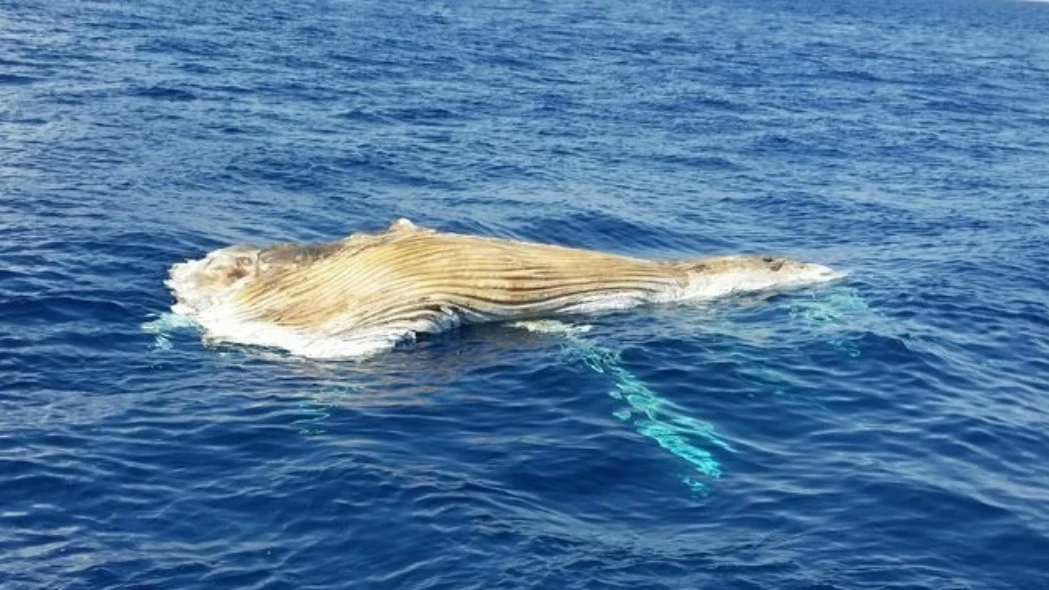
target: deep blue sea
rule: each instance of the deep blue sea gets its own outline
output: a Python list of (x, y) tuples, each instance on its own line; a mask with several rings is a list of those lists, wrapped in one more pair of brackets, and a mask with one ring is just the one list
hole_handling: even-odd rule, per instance
[[(1049, 3), (979, 0), (466, 1), (439, 3), (364, 0), (291, 2), (0, 0), (0, 588), (724, 589), (1039, 589), (1049, 587)], [(169, 266), (233, 242), (329, 241), (403, 217), (440, 229), (668, 258), (745, 252), (777, 254), (826, 264), (850, 274), (838, 283), (780, 294), (573, 318), (560, 331), (538, 332), (497, 325), (462, 329), (363, 361), (319, 362), (267, 350), (206, 345), (197, 331), (170, 320)]]

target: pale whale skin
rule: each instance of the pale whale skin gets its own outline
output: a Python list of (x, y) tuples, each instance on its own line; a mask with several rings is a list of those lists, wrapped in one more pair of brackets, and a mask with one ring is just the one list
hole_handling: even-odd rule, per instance
[(209, 340), (282, 348), (299, 355), (324, 358), (365, 356), (414, 338), (416, 334), (437, 332), (465, 323), (525, 320), (630, 307), (647, 303), (711, 299), (737, 293), (774, 290), (829, 281), (842, 276), (826, 266), (764, 256), (732, 256), (684, 260), (654, 260), (513, 240), (446, 233), (418, 227), (403, 218), (378, 234), (354, 234), (340, 241), (317, 245), (233, 246), (213, 251), (203, 258), (175, 264), (166, 283), (176, 298), (172, 311), (195, 319)]

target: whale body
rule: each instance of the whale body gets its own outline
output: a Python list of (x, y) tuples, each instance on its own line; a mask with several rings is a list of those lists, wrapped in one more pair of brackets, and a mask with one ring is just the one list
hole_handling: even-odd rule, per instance
[(365, 356), (413, 339), (419, 334), (439, 332), (466, 323), (540, 319), (564, 315), (619, 309), (650, 303), (712, 299), (738, 293), (774, 290), (824, 282), (843, 276), (825, 266), (766, 256), (728, 256), (680, 260), (656, 260), (515, 240), (440, 232), (400, 219), (382, 233), (355, 233), (343, 240), (322, 244), (282, 244), (265, 247), (238, 245), (215, 250), (203, 258), (174, 264), (166, 282), (176, 300), (171, 311), (191, 317), (201, 328), (206, 340), (281, 348), (298, 355), (324, 358)]

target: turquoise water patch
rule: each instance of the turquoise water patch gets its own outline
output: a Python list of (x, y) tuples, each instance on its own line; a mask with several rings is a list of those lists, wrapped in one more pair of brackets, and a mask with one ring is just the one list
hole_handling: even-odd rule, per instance
[(840, 353), (852, 358), (860, 357), (861, 351), (854, 335), (868, 332), (883, 320), (874, 312), (855, 288), (844, 286), (832, 286), (806, 294), (801, 294), (792, 298), (789, 310), (789, 316), (793, 327), (799, 330), (805, 335), (814, 339), (824, 340)]
[(144, 333), (152, 335), (151, 349), (164, 351), (173, 349), (172, 337), (179, 332), (187, 332), (197, 329), (197, 324), (187, 316), (169, 312), (165, 312), (143, 323), (141, 327)]

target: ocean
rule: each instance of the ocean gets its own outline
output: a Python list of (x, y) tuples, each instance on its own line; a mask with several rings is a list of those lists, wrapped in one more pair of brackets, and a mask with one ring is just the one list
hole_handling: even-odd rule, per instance
[[(1002, 0), (763, 0), (502, 2), (309, 1), (291, 2), (0, 0), (0, 588), (729, 589), (1041, 589), (1049, 581), (1049, 3)], [(657, 259), (764, 252), (824, 264), (848, 274), (842, 281), (780, 293), (567, 318), (556, 324), (467, 326), (363, 360), (316, 360), (267, 349), (204, 342), (199, 331), (171, 314), (165, 278), (171, 265), (233, 243), (318, 242), (382, 228), (400, 216), (440, 230), (552, 243)]]

